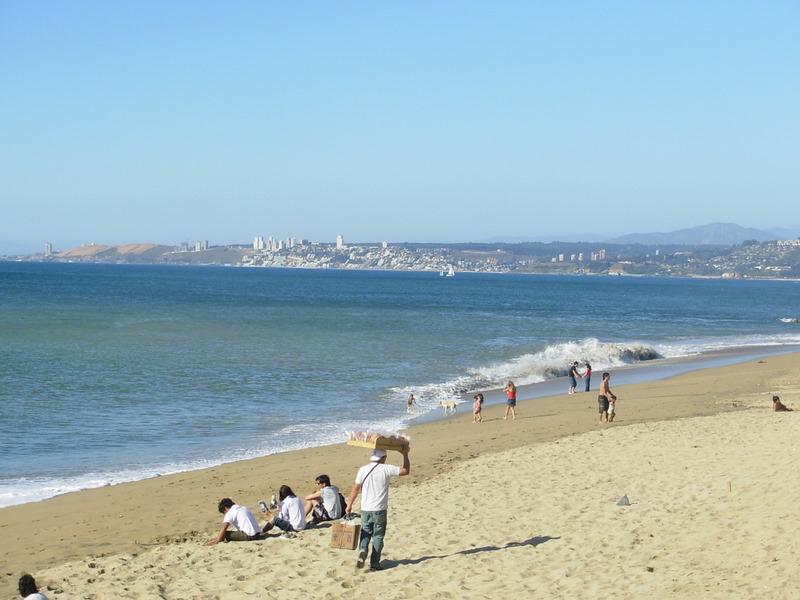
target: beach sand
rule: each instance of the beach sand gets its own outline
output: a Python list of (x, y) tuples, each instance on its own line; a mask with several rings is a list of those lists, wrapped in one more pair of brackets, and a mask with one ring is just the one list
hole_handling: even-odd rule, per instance
[[(31, 571), (51, 598), (277, 598), (305, 592), (323, 598), (496, 597), (527, 592), (538, 597), (593, 598), (608, 595), (619, 598), (788, 598), (800, 587), (800, 576), (792, 563), (800, 548), (795, 532), (800, 524), (795, 500), (800, 479), (800, 413), (771, 413), (771, 394), (780, 394), (785, 403), (800, 409), (800, 355), (793, 354), (695, 372), (666, 380), (618, 388), (618, 421), (608, 427), (597, 425), (596, 392), (521, 402), (517, 421), (503, 421), (501, 406), (488, 407), (481, 425), (473, 425), (467, 406), (456, 417), (412, 428), (412, 473), (392, 486), (383, 572), (355, 572), (355, 552), (328, 549), (330, 533), (326, 527), (301, 532), (296, 538), (271, 537), (264, 541), (203, 546), (220, 527), (216, 502), (225, 495), (254, 509), (258, 498), (268, 498), (281, 483), (289, 483), (299, 495), (311, 492), (315, 475), (326, 471), (346, 495), (356, 469), (368, 459), (366, 451), (341, 444), (228, 464), (214, 468), (69, 494), (54, 499), (0, 510), (2, 596), (12, 598), (16, 579), (23, 570)], [(631, 506), (615, 506), (622, 494), (629, 496)]]

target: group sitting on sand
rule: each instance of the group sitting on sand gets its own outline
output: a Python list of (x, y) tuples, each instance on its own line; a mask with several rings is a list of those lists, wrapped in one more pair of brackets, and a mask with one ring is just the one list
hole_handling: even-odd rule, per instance
[(269, 511), (261, 500), (262, 511), (269, 513), (268, 520), (263, 526), (259, 526), (257, 519), (249, 508), (237, 504), (230, 498), (223, 498), (218, 504), (218, 511), (224, 515), (222, 526), (217, 536), (208, 543), (212, 546), (223, 541), (249, 541), (262, 539), (266, 533), (275, 528), (289, 534), (303, 530), (307, 527), (309, 515), (313, 524), (337, 519), (343, 516), (345, 502), (337, 487), (331, 485), (329, 475), (321, 474), (315, 480), (318, 490), (305, 497), (305, 502), (299, 499), (288, 485), (281, 485), (278, 495), (279, 503), (276, 511)]
[[(356, 476), (349, 498), (345, 500), (336, 486), (332, 486), (328, 475), (320, 475), (315, 479), (319, 490), (305, 497), (305, 504), (296, 496), (288, 485), (281, 486), (278, 495), (280, 502), (277, 512), (270, 515), (263, 527), (259, 527), (256, 517), (249, 508), (237, 504), (230, 498), (223, 498), (218, 505), (219, 512), (223, 514), (223, 523), (217, 536), (207, 544), (212, 546), (224, 541), (250, 541), (263, 539), (266, 533), (276, 527), (290, 536), (306, 528), (309, 514), (313, 523), (338, 519), (351, 512), (355, 499), (361, 493), (361, 527), (357, 568), (364, 567), (371, 543), (370, 570), (379, 570), (387, 519), (389, 481), (392, 477), (408, 475), (411, 469), (407, 446), (401, 450), (403, 466), (386, 465), (386, 451), (378, 449), (373, 450), (368, 464), (360, 468)], [(266, 510), (266, 505), (261, 500), (260, 505)]]

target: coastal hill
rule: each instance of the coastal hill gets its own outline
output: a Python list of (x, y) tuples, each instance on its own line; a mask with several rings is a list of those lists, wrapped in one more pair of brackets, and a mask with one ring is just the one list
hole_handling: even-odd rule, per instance
[(778, 236), (770, 232), (752, 228), (747, 228), (731, 223), (714, 223), (700, 226), (668, 232), (634, 233), (607, 240), (607, 244), (678, 245), (709, 245), (730, 246), (752, 240), (760, 242), (778, 239)]
[(236, 264), (240, 263), (244, 254), (240, 249), (222, 246), (209, 248), (202, 251), (181, 251), (172, 246), (149, 243), (138, 243), (113, 246), (98, 244), (89, 244), (73, 248), (54, 254), (54, 258), (59, 260), (93, 262), (130, 263), (166, 263), (189, 264)]

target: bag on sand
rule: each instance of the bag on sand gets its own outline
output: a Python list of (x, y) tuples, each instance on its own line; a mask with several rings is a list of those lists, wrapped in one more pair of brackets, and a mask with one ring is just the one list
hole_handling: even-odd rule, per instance
[(357, 547), (360, 535), (361, 524), (354, 524), (351, 522), (341, 521), (332, 524), (331, 529), (331, 538), (330, 547), (335, 548), (353, 550)]

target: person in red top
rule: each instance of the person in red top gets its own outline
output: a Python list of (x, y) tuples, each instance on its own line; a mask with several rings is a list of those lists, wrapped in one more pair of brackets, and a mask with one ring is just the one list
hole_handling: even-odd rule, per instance
[(504, 417), (504, 421), (508, 416), (510, 411), (513, 420), (516, 418), (515, 410), (516, 402), (516, 385), (511, 381), (509, 381), (503, 389), (507, 396), (507, 404)]

